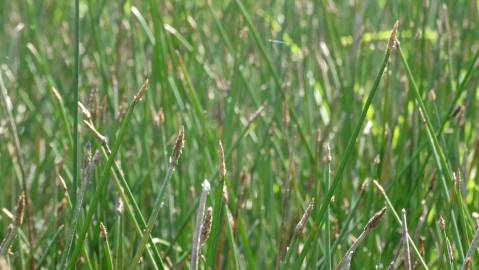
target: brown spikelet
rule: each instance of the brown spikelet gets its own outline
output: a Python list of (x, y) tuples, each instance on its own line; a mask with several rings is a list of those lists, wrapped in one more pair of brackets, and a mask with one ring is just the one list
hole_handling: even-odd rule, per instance
[(56, 184), (65, 192), (67, 192), (67, 186), (64, 179), (63, 178), (60, 174), (58, 174)]
[(182, 127), (179, 132), (177, 136), (170, 162), (170, 166), (175, 167), (179, 158), (181, 155), (184, 145), (184, 128)]
[(451, 261), (454, 261), (455, 260), (454, 256), (454, 252), (453, 247), (448, 237), (446, 237), (446, 241), (447, 247), (448, 255)]
[(89, 143), (88, 142), (85, 146), (85, 153), (83, 158), (82, 171), (85, 171), (90, 163), (92, 158), (91, 148), (91, 144)]
[(466, 270), (469, 270), (470, 268), (471, 262), (471, 258), (469, 257), (468, 256), (465, 260), (464, 264), (464, 268), (462, 269)]
[(105, 145), (107, 144), (107, 138), (104, 136), (99, 132), (97, 130), (91, 123), (85, 120), (83, 120), (84, 125), (87, 127), (87, 128), (92, 134), (95, 138), (95, 139), (99, 141), (100, 144)]
[(370, 219), (365, 227), (364, 231), (365, 230), (370, 230), (376, 227), (386, 212), (387, 208), (385, 207), (383, 207), (380, 211), (374, 214)]
[(59, 215), (66, 207), (68, 202), (67, 202), (66, 198), (64, 198), (57, 204), (56, 209), (56, 214)]
[(365, 179), (361, 185), (360, 191), (359, 192), (360, 194), (364, 193), (364, 192), (367, 188), (369, 185), (369, 183), (370, 181), (368, 177), (366, 180)]
[(220, 180), (223, 182), (225, 180), (226, 172), (225, 161), (223, 145), (222, 144), (220, 140), (219, 142), (218, 148), (219, 162), (219, 168)]
[(373, 184), (375, 185), (379, 192), (380, 192), (384, 195), (385, 194), (385, 190), (384, 189), (378, 181), (374, 180), (373, 179)]
[(101, 103), (101, 108), (99, 112), (99, 117), (98, 117), (100, 121), (100, 122), (104, 122), (105, 116), (106, 116), (107, 102), (106, 96), (103, 96)]
[(106, 228), (103, 223), (100, 223), (100, 233), (103, 238), (106, 239), (108, 238), (108, 234)]
[(441, 230), (445, 230), (445, 221), (443, 217), (441, 216), (440, 216), (438, 221), (439, 227), (440, 225)]
[(226, 204), (229, 202), (229, 197), (227, 187), (226, 185), (223, 185), (222, 194), (222, 202)]
[(256, 120), (257, 117), (259, 117), (266, 107), (266, 103), (263, 103), (249, 118), (247, 122), (250, 123)]
[(116, 214), (119, 216), (123, 213), (124, 207), (123, 200), (121, 198), (117, 198), (119, 199), (117, 200), (115, 210), (116, 210)]
[(361, 243), (372, 230), (372, 229), (376, 227), (384, 215), (386, 211), (386, 207), (385, 207), (375, 214), (373, 216), (368, 222), (363, 231), (355, 240), (351, 246), (345, 254), (341, 260), (338, 267), (335, 269), (350, 269), (351, 260), (353, 255), (358, 248)]
[(399, 42), (397, 39), (397, 32), (399, 24), (399, 20), (397, 20), (394, 25), (392, 30), (391, 33), (388, 43), (387, 48), (387, 52), (388, 54), (391, 53), (392, 49), (396, 47), (399, 43)]
[(212, 217), (213, 209), (212, 207), (208, 207), (203, 219), (203, 224), (200, 239), (200, 244), (203, 245), (207, 240), (209, 236), (211, 231), (212, 221)]
[(303, 231), (304, 227), (305, 226), (308, 219), (309, 218), (314, 207), (314, 198), (312, 198), (309, 203), (309, 204), (302, 217), (296, 226), (295, 229), (296, 234), (300, 234)]
[(91, 119), (91, 114), (87, 108), (80, 102), (78, 102), (78, 106), (80, 110), (81, 115), (86, 119), (88, 120)]
[(134, 97), (133, 104), (135, 105), (141, 100), (145, 93), (148, 87), (149, 83), (149, 79), (148, 75), (145, 79), (145, 80), (138, 92)]
[(326, 147), (327, 152), (326, 157), (326, 161), (330, 162), (331, 161), (332, 161), (331, 149), (329, 143), (328, 143)]
[(88, 102), (91, 114), (92, 119), (96, 119), (99, 111), (98, 100), (98, 92), (96, 88), (93, 88), (90, 92), (88, 99)]
[(20, 226), (23, 222), (23, 214), (26, 201), (25, 200), (25, 194), (26, 193), (22, 192), (19, 198), (17, 205), (15, 221), (17, 226)]
[(411, 270), (412, 268), (410, 253), (409, 242), (408, 240), (409, 236), (407, 225), (406, 209), (405, 211), (404, 207), (401, 211), (402, 215), (401, 214), (402, 232), (403, 240), (402, 238), (403, 246), (403, 250), (404, 258), (403, 260), (404, 264), (404, 268), (407, 270)]
[(159, 108), (161, 109), (156, 113), (154, 114), (153, 119), (156, 127), (159, 127), (164, 123), (165, 119), (164, 115), (163, 108)]
[(61, 104), (63, 103), (62, 97), (61, 96), (57, 89), (54, 87), (52, 87), (52, 91), (56, 100)]

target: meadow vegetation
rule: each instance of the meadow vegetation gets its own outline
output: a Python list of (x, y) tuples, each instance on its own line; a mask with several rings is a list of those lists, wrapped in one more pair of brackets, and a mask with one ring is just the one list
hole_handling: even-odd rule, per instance
[(475, 0), (371, 1), (296, 0), (268, 1), (238, 0), (107, 1), (103, 0), (22, 0), (14, 1), (0, 0), (0, 269), (444, 269), (479, 269), (479, 213), (479, 146), (477, 109), (479, 102), (479, 2)]

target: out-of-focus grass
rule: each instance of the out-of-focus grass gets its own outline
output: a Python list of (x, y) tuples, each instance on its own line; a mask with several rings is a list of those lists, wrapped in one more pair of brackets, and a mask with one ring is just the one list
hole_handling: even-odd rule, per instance
[[(2, 254), (11, 269), (51, 269), (67, 267), (84, 269), (169, 268), (189, 268), (202, 180), (208, 179), (212, 187), (205, 206), (213, 209), (210, 237), (200, 246), (199, 269), (270, 269), (274, 268), (335, 269), (362, 232), (370, 217), (385, 205), (389, 208), (379, 224), (360, 243), (350, 261), (351, 269), (403, 267), (402, 221), (395, 211), (406, 208), (412, 268), (458, 269), (468, 257), (476, 226), (479, 143), (477, 117), (479, 63), (478, 2), (469, 0), (451, 1), (287, 1), (129, 1), (78, 0), (78, 22), (75, 18), (75, 1), (19, 1), (0, 1), (0, 68), (5, 96), (0, 113), (0, 239), (13, 239), (10, 253)], [(76, 200), (83, 174), (86, 143), (103, 155), (92, 176), (80, 206)], [(30, 232), (27, 222), (17, 228), (14, 223), (16, 202), (26, 185), (29, 210), (22, 212), (34, 227)], [(185, 133), (185, 146), (174, 172), (169, 166), (176, 135), (182, 127)], [(393, 49), (382, 65), (391, 29), (396, 20), (400, 21), (398, 35), (401, 50)], [(316, 205), (300, 234), (294, 231), (312, 197)], [(132, 99), (148, 74), (150, 82), (142, 101)], [(89, 113), (80, 111), (76, 136), (76, 76), (78, 74), (78, 99)], [(221, 175), (218, 141), (223, 145), (227, 176)], [(84, 122), (109, 139), (105, 142), (97, 139)], [(471, 270), (479, 266), (478, 256), (471, 255)], [(379, 192), (364, 184), (376, 179)], [(138, 265), (129, 260), (142, 255)], [(78, 24), (79, 42), (74, 38)], [(74, 209), (81, 206), (79, 214), (73, 215)], [(102, 234), (100, 224), (109, 231)], [(78, 167), (78, 181), (73, 172)], [(325, 149), (330, 144), (331, 156)]]

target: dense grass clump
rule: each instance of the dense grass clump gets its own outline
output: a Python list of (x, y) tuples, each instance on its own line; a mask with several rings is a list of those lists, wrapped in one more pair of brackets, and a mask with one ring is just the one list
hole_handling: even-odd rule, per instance
[(0, 208), (0, 269), (477, 269), (479, 265), (479, 184), (479, 141), (477, 109), (479, 102), (479, 2), (471, 0), (379, 1), (287, 1), (186, 1), (21, 0), (0, 2)]

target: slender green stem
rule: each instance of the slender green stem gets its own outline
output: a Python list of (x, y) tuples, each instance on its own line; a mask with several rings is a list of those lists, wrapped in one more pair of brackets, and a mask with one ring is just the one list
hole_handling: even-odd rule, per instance
[(72, 159), (73, 165), (72, 171), (73, 179), (72, 185), (73, 189), (72, 194), (72, 203), (76, 206), (76, 201), (78, 181), (78, 160), (79, 156), (78, 145), (79, 138), (78, 137), (78, 111), (79, 81), (80, 68), (79, 57), (80, 32), (79, 9), (79, 0), (75, 0), (74, 13), (74, 41), (73, 56), (74, 60), (73, 75), (73, 83), (72, 88), (73, 96), (73, 100), (71, 105), (73, 117), (73, 155)]
[[(328, 205), (328, 209), (327, 209), (325, 229), (326, 239), (325, 254), (326, 266), (326, 270), (332, 270), (331, 244), (331, 223), (330, 219), (331, 211), (329, 204)], [(330, 147), (328, 144), (327, 149), (328, 153), (327, 153), (325, 169), (324, 175), (325, 181), (326, 186), (327, 186), (326, 190), (329, 190), (330, 186), (331, 161), (331, 156)]]
[[(459, 231), (457, 231), (457, 224), (455, 212), (450, 203), (451, 201), (450, 195), (448, 189), (447, 183), (453, 183), (453, 179), (446, 159), (433, 128), (427, 109), (425, 105), (406, 59), (400, 46), (399, 46), (399, 53), (403, 64), (405, 68), (409, 79), (411, 83), (414, 96), (419, 107), (419, 110), (425, 124), (429, 142), (430, 143), (435, 160), (437, 166), (440, 174), (441, 185), (443, 193), (447, 202), (447, 207), (449, 208), (453, 225), (456, 231), (458, 245), (463, 246)], [(470, 222), (469, 218), (465, 218), (470, 216), (466, 214), (467, 210), (463, 205), (463, 201), (457, 191), (454, 188), (454, 200), (457, 205), (459, 214), (459, 225), (461, 226), (461, 230), (467, 238), (467, 230), (471, 228), (467, 226), (466, 222)], [(462, 259), (465, 254), (461, 254)]]
[(168, 171), (161, 185), (157, 196), (155, 201), (153, 210), (151, 214), (143, 234), (132, 261), (131, 262), (130, 267), (135, 267), (138, 263), (141, 256), (142, 255), (147, 242), (151, 236), (150, 235), (153, 228), (156, 223), (157, 223), (159, 214), (162, 207), (162, 203), (163, 195), (167, 185), (170, 180), (174, 170), (170, 165)]
[[(388, 196), (385, 192), (383, 188), (378, 182), (374, 180), (374, 182), (377, 187), (382, 194), (385, 200), (388, 207), (391, 211), (392, 212), (395, 219), (402, 228), (402, 220), (401, 218), (395, 209)], [(409, 240), (409, 243), (413, 249), (420, 261), (423, 266), (426, 270), (429, 269), (423, 257), (416, 246), (409, 234), (407, 236)]]
[(116, 155), (118, 152), (122, 143), (132, 116), (134, 108), (141, 98), (146, 90), (148, 84), (148, 80), (146, 80), (139, 92), (132, 102), (130, 104), (121, 124), (120, 129), (111, 153), (103, 170), (99, 182), (99, 186), (96, 190), (93, 198), (89, 205), (90, 206), (84, 219), (84, 223), (82, 227), (78, 230), (78, 242), (74, 249), (67, 266), (67, 269), (73, 269), (77, 259), (80, 254), (83, 243), (85, 240), (86, 234), (93, 218), (94, 213), (96, 212), (96, 208), (101, 197), (109, 182), (110, 169), (114, 163)]
[(356, 124), (355, 128), (349, 140), (341, 159), (336, 173), (329, 188), (325, 198), (324, 198), (318, 213), (316, 222), (317, 222), (319, 227), (322, 223), (332, 197), (336, 189), (339, 185), (342, 178), (348, 161), (350, 157), (357, 138), (361, 130), (365, 120), (373, 99), (376, 93), (379, 88), (379, 84), (382, 76), (388, 64), (391, 52), (389, 49), (386, 53), (379, 71), (367, 98), (366, 102), (363, 107), (362, 112), (359, 119)]
[(185, 130), (181, 129), (177, 137), (170, 160), (165, 178), (164, 178), (157, 195), (152, 212), (148, 221), (146, 228), (143, 233), (141, 240), (133, 259), (130, 264), (130, 268), (134, 268), (138, 264), (147, 242), (150, 238), (151, 233), (155, 224), (157, 223), (159, 214), (162, 207), (162, 203), (163, 195), (170, 180), (172, 176), (183, 148), (184, 144), (184, 131)]

